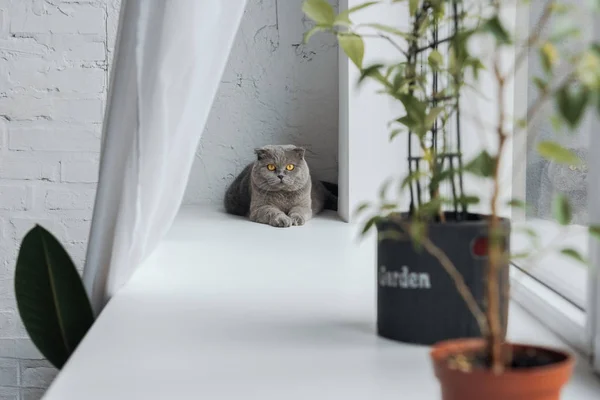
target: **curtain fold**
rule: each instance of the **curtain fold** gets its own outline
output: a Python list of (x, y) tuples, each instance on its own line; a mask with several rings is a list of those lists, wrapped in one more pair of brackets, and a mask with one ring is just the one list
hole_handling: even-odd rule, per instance
[(150, 254), (170, 227), (181, 203), (199, 140), (207, 119), (247, 0), (123, 0), (103, 131), (99, 181), (83, 279), (97, 314), (109, 299), (128, 279), (137, 266)]

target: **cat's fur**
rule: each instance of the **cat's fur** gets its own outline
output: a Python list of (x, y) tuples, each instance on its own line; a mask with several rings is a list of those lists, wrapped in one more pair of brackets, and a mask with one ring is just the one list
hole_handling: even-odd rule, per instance
[[(226, 211), (231, 214), (249, 217), (252, 221), (278, 227), (300, 226), (327, 207), (337, 204), (337, 198), (319, 181), (311, 178), (309, 168), (304, 158), (305, 149), (291, 145), (270, 145), (255, 150), (257, 160), (246, 167), (234, 181), (226, 191), (224, 202)], [(269, 171), (267, 167), (270, 163), (276, 166), (275, 171)], [(295, 166), (291, 172), (285, 169), (289, 163)]]
[(542, 218), (551, 218), (552, 214), (552, 202), (558, 192), (565, 195), (571, 205), (574, 224), (585, 224), (589, 223), (588, 219), (587, 204), (588, 169), (587, 168), (587, 151), (582, 148), (569, 149), (578, 156), (582, 162), (579, 166), (571, 166), (550, 161), (545, 167), (542, 172), (542, 178), (539, 202), (538, 207), (538, 212)]

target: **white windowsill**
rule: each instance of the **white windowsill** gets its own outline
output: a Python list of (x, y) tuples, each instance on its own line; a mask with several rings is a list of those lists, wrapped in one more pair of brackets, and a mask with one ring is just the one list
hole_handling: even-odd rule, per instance
[[(47, 393), (45, 400), (193, 399), (330, 399), (401, 398), (432, 400), (440, 399), (438, 385), (428, 360), (428, 348), (396, 343), (375, 336), (375, 244), (373, 240), (358, 242), (356, 227), (340, 222), (331, 214), (320, 217), (299, 228), (278, 229), (256, 224), (209, 209), (183, 209), (168, 237), (149, 261), (138, 270), (128, 285), (111, 301), (79, 348)], [(519, 307), (512, 305), (509, 334), (513, 340), (562, 347), (566, 346)], [(600, 382), (593, 377), (586, 363), (580, 360), (577, 369), (562, 398), (566, 400), (597, 399), (600, 392)]]

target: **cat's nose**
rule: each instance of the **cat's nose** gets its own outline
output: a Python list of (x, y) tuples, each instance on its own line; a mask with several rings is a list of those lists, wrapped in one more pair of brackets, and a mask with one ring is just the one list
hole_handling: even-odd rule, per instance
[(281, 180), (283, 180), (284, 176), (283, 174), (278, 174), (277, 177)]

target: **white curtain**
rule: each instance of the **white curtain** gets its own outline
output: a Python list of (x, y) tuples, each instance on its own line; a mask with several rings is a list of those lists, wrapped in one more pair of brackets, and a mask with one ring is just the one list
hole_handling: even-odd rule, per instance
[(103, 130), (100, 173), (84, 278), (94, 309), (98, 313), (110, 298), (128, 279), (135, 269), (155, 247), (170, 227), (180, 205), (200, 137), (203, 130), (247, 0), (123, 0), (115, 56)]

